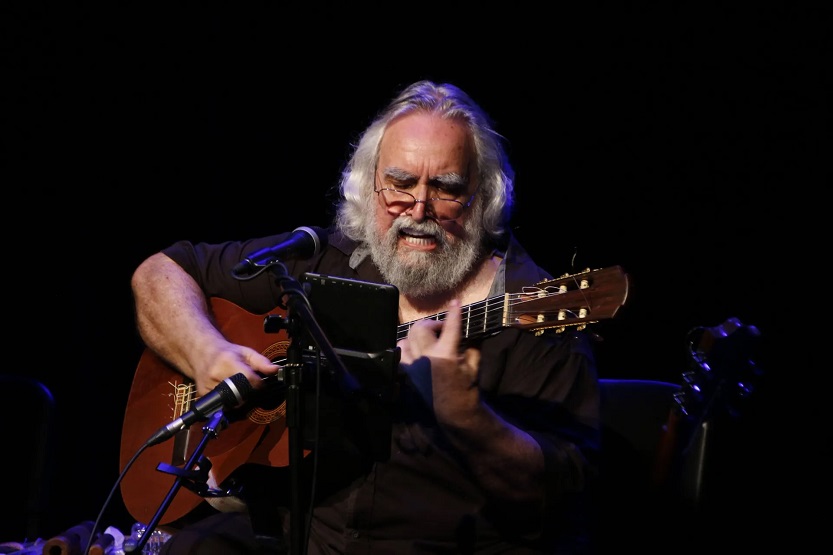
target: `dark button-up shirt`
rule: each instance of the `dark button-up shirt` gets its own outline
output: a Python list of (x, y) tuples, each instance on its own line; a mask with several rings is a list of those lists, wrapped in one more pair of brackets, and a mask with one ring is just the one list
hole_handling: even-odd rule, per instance
[[(585, 541), (591, 521), (588, 490), (596, 471), (599, 442), (599, 396), (596, 369), (589, 337), (585, 332), (539, 333), (510, 327), (481, 341), (480, 389), (485, 402), (504, 419), (530, 434), (540, 445), (544, 455), (546, 474), (544, 506), (534, 513), (487, 495), (467, 468), (466, 461), (450, 447), (433, 417), (425, 391), (403, 378), (393, 403), (384, 407), (391, 420), (390, 431), (390, 457), (377, 461), (359, 448), (368, 426), (351, 429), (350, 418), (322, 420), (322, 437), (333, 439), (333, 447), (321, 447), (309, 552), (370, 553), (498, 553), (540, 553), (575, 552)], [(269, 271), (246, 281), (232, 276), (232, 268), (252, 252), (286, 240), (288, 233), (253, 240), (215, 244), (179, 242), (163, 251), (194, 277), (208, 297), (222, 297), (253, 313), (266, 313), (281, 303), (282, 287)], [(385, 281), (368, 256), (359, 256), (355, 243), (334, 232), (322, 252), (311, 259), (283, 261), (288, 274), (298, 279), (305, 271), (375, 282)], [(491, 294), (516, 293), (552, 276), (535, 263), (512, 236), (500, 253), (504, 258)]]

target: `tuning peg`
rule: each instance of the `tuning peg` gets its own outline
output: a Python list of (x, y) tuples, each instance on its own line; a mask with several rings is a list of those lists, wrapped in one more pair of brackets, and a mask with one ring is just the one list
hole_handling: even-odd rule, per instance
[(689, 412), (687, 404), (687, 396), (686, 392), (681, 390), (673, 394), (673, 400), (676, 404), (679, 410), (684, 416), (688, 416)]

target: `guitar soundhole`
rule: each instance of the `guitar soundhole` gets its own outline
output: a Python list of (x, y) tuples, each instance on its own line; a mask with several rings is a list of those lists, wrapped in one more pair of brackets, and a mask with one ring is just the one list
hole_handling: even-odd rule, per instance
[(261, 353), (268, 358), (273, 361), (285, 357), (289, 345), (289, 341), (279, 341), (272, 344), (267, 347)]
[(285, 417), (286, 411), (286, 402), (284, 401), (277, 407), (271, 410), (266, 410), (262, 408), (258, 407), (252, 410), (248, 415), (249, 420), (256, 424), (264, 425), (269, 424), (281, 418)]
[[(265, 425), (276, 421), (286, 416), (286, 405), (283, 384), (278, 383), (266, 387), (259, 397), (263, 400), (253, 409), (247, 414), (247, 418), (252, 422), (256, 424)], [(279, 360), (285, 357), (289, 345), (289, 341), (279, 341), (270, 345), (263, 350), (262, 354), (273, 361)]]

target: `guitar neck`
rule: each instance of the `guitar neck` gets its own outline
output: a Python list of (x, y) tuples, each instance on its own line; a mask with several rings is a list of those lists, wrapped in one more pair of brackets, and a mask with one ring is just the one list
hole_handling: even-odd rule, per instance
[[(496, 296), (461, 307), (462, 317), (462, 333), (461, 337), (463, 341), (476, 339), (499, 332), (506, 326), (507, 302), (509, 295)], [(417, 320), (399, 325), (397, 329), (397, 341), (404, 339)], [(446, 311), (427, 317), (426, 319), (441, 321), (446, 319), (448, 312)]]
[[(629, 281), (628, 275), (618, 265), (608, 268), (586, 271), (543, 281), (524, 288), (522, 292), (499, 295), (461, 307), (462, 317), (462, 338), (464, 342), (494, 334), (509, 327), (531, 330), (555, 329), (561, 331), (568, 327), (583, 328), (589, 324), (614, 317), (627, 298)], [(398, 326), (397, 340), (405, 339), (415, 320)], [(442, 312), (426, 318), (444, 321), (448, 312)]]

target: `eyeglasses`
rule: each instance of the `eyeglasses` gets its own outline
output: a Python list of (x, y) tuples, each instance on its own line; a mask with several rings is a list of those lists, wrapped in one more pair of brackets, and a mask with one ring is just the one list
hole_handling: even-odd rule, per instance
[(397, 216), (415, 207), (417, 203), (425, 203), (426, 212), (430, 211), (430, 217), (437, 221), (448, 221), (458, 219), (473, 201), (476, 191), (471, 195), (465, 203), (458, 200), (437, 197), (424, 200), (419, 200), (410, 193), (392, 188), (380, 188), (373, 191), (381, 195), (389, 213)]

